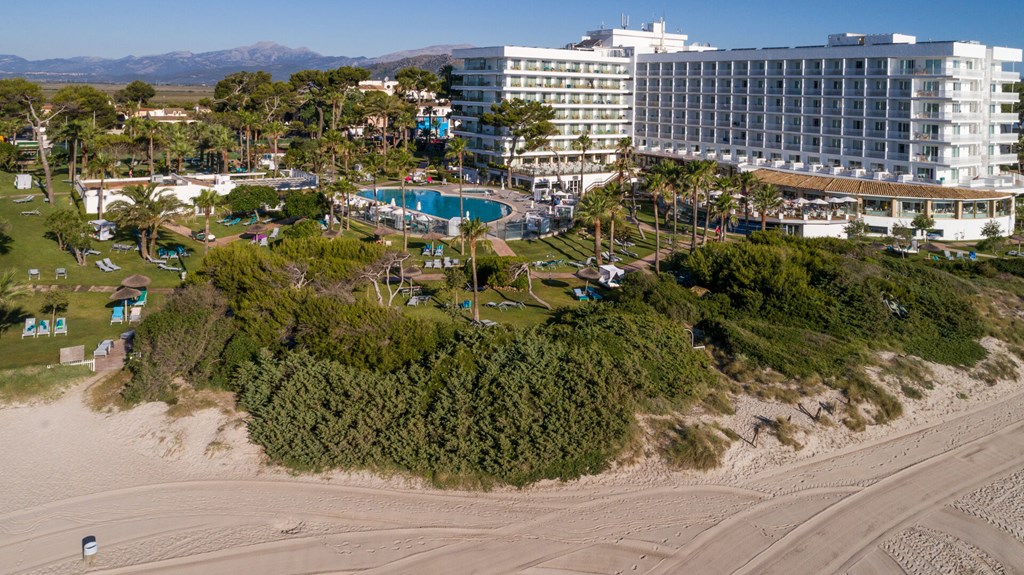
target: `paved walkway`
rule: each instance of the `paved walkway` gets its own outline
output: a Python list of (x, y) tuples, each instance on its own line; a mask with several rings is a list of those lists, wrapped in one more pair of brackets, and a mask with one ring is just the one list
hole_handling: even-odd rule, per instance
[(514, 257), (517, 255), (505, 241), (489, 234), (486, 238), (490, 241), (492, 249), (493, 249), (496, 255), (504, 257)]

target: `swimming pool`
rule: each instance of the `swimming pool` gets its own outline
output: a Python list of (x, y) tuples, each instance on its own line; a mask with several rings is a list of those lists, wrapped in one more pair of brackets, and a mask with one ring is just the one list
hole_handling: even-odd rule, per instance
[[(405, 191), (406, 208), (418, 211), (440, 218), (450, 219), (459, 216), (459, 197), (455, 195), (443, 195), (436, 191), (430, 190), (413, 189)], [(511, 213), (511, 208), (499, 202), (472, 197), (464, 194), (463, 204), (471, 219), (478, 218), (485, 222), (497, 220)], [(393, 189), (378, 189), (376, 199), (385, 203), (391, 203), (393, 199), (395, 205), (401, 206), (401, 190)], [(359, 196), (370, 199), (374, 199), (374, 192), (370, 190), (359, 192)]]

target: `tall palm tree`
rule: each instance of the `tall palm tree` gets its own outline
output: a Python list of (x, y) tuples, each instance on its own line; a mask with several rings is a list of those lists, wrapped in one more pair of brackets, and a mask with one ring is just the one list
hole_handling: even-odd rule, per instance
[(350, 211), (349, 198), (350, 194), (357, 190), (357, 186), (347, 179), (343, 177), (331, 183), (328, 187), (328, 196), (331, 202), (331, 214), (332, 228), (335, 221), (335, 203), (340, 196), (345, 206), (345, 223), (341, 226), (345, 229), (350, 229), (350, 224), (349, 215)]
[(229, 128), (219, 124), (211, 124), (208, 130), (207, 137), (207, 145), (210, 151), (219, 155), (220, 161), (218, 172), (222, 173), (226, 173), (228, 169), (228, 157), (230, 152), (234, 146), (234, 139)]
[(263, 130), (265, 134), (271, 142), (271, 149), (273, 161), (275, 178), (278, 174), (279, 162), (278, 155), (278, 145), (280, 137), (287, 133), (288, 129), (287, 125), (280, 121), (274, 121), (266, 123)]
[[(368, 171), (372, 177), (373, 183), (374, 201), (379, 203), (378, 190), (378, 179), (385, 166), (385, 157), (371, 151), (364, 156), (361, 162), (364, 170)], [(375, 227), (380, 227), (380, 223), (379, 210), (375, 209)]]
[(582, 224), (594, 227), (594, 235), (595, 257), (598, 266), (602, 265), (601, 225), (603, 221), (609, 218), (611, 202), (607, 194), (600, 192), (587, 194), (579, 203), (576, 212), (576, 217)]
[(114, 169), (116, 162), (112, 156), (103, 153), (97, 152), (90, 161), (90, 168), (100, 171), (100, 182), (98, 190), (98, 201), (97, 210), (98, 214), (97, 219), (102, 220), (104, 211), (103, 194), (106, 175)]
[(112, 217), (121, 227), (133, 227), (138, 229), (140, 237), (140, 255), (145, 258), (155, 251), (159, 227), (168, 221), (174, 214), (186, 206), (172, 194), (164, 194), (167, 188), (159, 189), (159, 184), (149, 183), (145, 185), (126, 186), (120, 193), (127, 201), (116, 201), (109, 210)]
[(397, 172), (400, 181), (402, 217), (403, 251), (408, 249), (408, 219), (406, 202), (405, 189), (408, 173), (418, 165), (418, 160), (406, 146), (392, 151), (388, 160), (390, 164), (391, 169)]
[(584, 179), (586, 154), (593, 146), (593, 141), (590, 137), (588, 132), (583, 132), (577, 139), (572, 142), (572, 149), (580, 151), (580, 197), (582, 198), (585, 192)]
[(139, 133), (148, 141), (148, 156), (147, 154), (149, 174), (152, 177), (155, 173), (155, 146), (157, 139), (161, 136), (160, 124), (154, 120), (147, 118), (140, 124)]
[[(718, 168), (717, 163), (712, 160), (704, 160), (689, 163), (686, 167), (687, 172), (688, 184), (692, 188), (693, 212), (693, 228), (691, 238), (691, 252), (696, 248), (696, 238), (698, 223), (698, 206), (701, 193), (705, 193), (709, 192), (713, 181), (717, 174)], [(705, 230), (705, 242), (706, 238), (707, 230)]]
[(749, 210), (751, 203), (751, 192), (759, 185), (759, 181), (755, 173), (751, 171), (739, 172), (735, 177), (735, 185), (740, 191), (743, 197), (740, 201), (743, 205), (744, 211), (744, 225), (748, 226), (747, 222), (749, 219)]
[(460, 235), (470, 242), (470, 255), (472, 272), (473, 292), (473, 315), (475, 321), (479, 321), (478, 290), (478, 280), (477, 267), (476, 248), (477, 241), (485, 237), (488, 232), (488, 227), (478, 218), (470, 220), (463, 220), (460, 225)]
[(754, 188), (752, 195), (751, 204), (755, 210), (759, 212), (761, 217), (761, 231), (766, 230), (766, 221), (769, 212), (778, 210), (782, 206), (783, 201), (778, 189), (774, 184), (764, 184)]
[(726, 237), (726, 233), (728, 224), (735, 221), (735, 216), (733, 213), (737, 207), (736, 199), (731, 189), (727, 189), (714, 201), (713, 209), (720, 222), (719, 241), (724, 241)]
[[(464, 217), (465, 212), (463, 198), (463, 162), (468, 143), (466, 139), (459, 137), (455, 137), (446, 143), (446, 158), (451, 159), (458, 159), (459, 175), (458, 179), (459, 185), (459, 218)], [(460, 247), (460, 253), (464, 253), (465, 249), (464, 238)]]
[(210, 230), (209, 232), (210, 217), (217, 209), (225, 204), (224, 198), (212, 189), (203, 189), (193, 201), (193, 204), (202, 212), (205, 217), (204, 238), (203, 237), (204, 247), (204, 253), (208, 253)]
[(608, 198), (610, 204), (608, 209), (609, 233), (609, 243), (611, 251), (614, 253), (615, 239), (615, 228), (617, 223), (623, 222), (622, 214), (624, 207), (622, 203), (624, 199), (624, 187), (618, 182), (612, 182), (603, 187), (603, 192)]
[(651, 194), (654, 207), (655, 239), (655, 248), (654, 252), (655, 264), (655, 272), (660, 274), (660, 252), (661, 248), (660, 233), (659, 204), (661, 197), (669, 185), (668, 179), (664, 173), (656, 170), (647, 175), (645, 184), (649, 193)]

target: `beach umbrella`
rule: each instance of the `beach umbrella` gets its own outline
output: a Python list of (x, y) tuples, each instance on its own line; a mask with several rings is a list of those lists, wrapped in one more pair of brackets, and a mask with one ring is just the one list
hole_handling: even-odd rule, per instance
[(575, 274), (578, 278), (583, 279), (589, 281), (597, 281), (601, 278), (600, 273), (597, 269), (586, 267), (588, 268), (583, 268), (577, 271)]
[(829, 202), (819, 198), (814, 199), (809, 201), (811, 202), (808, 202), (815, 205), (828, 205)]
[(795, 204), (800, 205), (805, 205), (809, 203), (811, 203), (806, 199), (801, 197), (794, 200), (793, 201)]
[(842, 203), (857, 203), (858, 200), (856, 198), (848, 196), (844, 196), (837, 199)]
[(828, 198), (827, 202), (831, 204), (834, 204), (845, 203), (842, 199), (833, 197), (829, 198)]
[(253, 235), (258, 234), (262, 232), (267, 230), (269, 228), (265, 224), (257, 223), (246, 228), (246, 233)]
[(374, 230), (374, 235), (379, 238), (381, 238), (385, 236), (391, 231), (384, 227), (379, 227)]
[(127, 301), (141, 296), (142, 292), (138, 289), (127, 287), (121, 287), (111, 295), (110, 300), (114, 301), (121, 300), (125, 309), (127, 313)]
[(421, 214), (416, 216), (416, 220), (422, 222), (428, 222), (430, 218), (425, 215)]
[(144, 288), (150, 285), (151, 281), (149, 277), (139, 274), (135, 274), (125, 278), (121, 283), (121, 286), (132, 288)]

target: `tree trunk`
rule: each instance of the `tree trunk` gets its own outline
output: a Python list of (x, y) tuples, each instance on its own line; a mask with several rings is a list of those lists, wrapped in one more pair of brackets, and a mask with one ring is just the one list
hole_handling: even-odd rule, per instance
[[(675, 191), (673, 191), (673, 204), (672, 208), (673, 220), (673, 236), (677, 236), (678, 212), (678, 193)], [(675, 241), (675, 238), (672, 239)]]
[(472, 265), (473, 293), (473, 313), (475, 321), (479, 322), (478, 293), (478, 285), (477, 264), (475, 255), (476, 253), (476, 240), (471, 240), (471, 246), (470, 246)]
[(210, 233), (209, 229), (210, 219), (210, 210), (208, 207), (205, 211), (205, 217), (204, 240), (204, 254), (208, 252), (210, 238), (209, 240)]
[(711, 206), (710, 199), (707, 208), (705, 212), (705, 217), (703, 234), (702, 241), (702, 245), (707, 243), (708, 240), (710, 219), (710, 212)]
[(155, 173), (155, 159), (154, 138), (151, 133), (148, 138), (148, 160), (149, 174), (151, 178)]
[(323, 110), (321, 106), (316, 106), (318, 116), (317, 139), (321, 138), (323, 134), (324, 122), (324, 114)]
[(77, 158), (78, 142), (77, 138), (72, 140), (72, 154), (70, 160), (68, 164), (68, 168), (69, 180), (73, 183), (75, 179), (77, 162)]
[(402, 208), (402, 214), (401, 218), (403, 238), (403, 250), (407, 252), (408, 246), (408, 228), (406, 220), (407, 214), (406, 210), (405, 183), (405, 178), (400, 174), (401, 181), (400, 190), (402, 200), (401, 204)]
[(594, 226), (595, 253), (596, 261), (598, 266), (602, 265), (601, 239), (600, 237), (601, 227), (600, 219), (595, 219)]
[(101, 176), (100, 183), (98, 190), (98, 213), (98, 219), (101, 220), (103, 219), (103, 196), (105, 177), (105, 172), (101, 172)]
[(690, 248), (691, 252), (695, 250), (696, 246), (698, 219), (698, 210), (697, 206), (698, 202), (698, 189), (695, 185), (692, 200), (692, 221), (691, 244)]
[(139, 232), (140, 232), (139, 242), (140, 250), (140, 254), (143, 259), (148, 259), (151, 253), (148, 248), (147, 239), (147, 234), (145, 229), (140, 228)]
[(345, 230), (350, 230), (351, 216), (351, 209), (350, 204), (349, 193), (346, 192), (344, 195), (345, 207), (345, 222), (344, 226)]
[(762, 211), (761, 214), (761, 231), (765, 231), (766, 229), (766, 225), (767, 213), (766, 211)]
[(655, 216), (654, 220), (655, 226), (655, 248), (654, 252), (655, 272), (660, 274), (660, 251), (661, 247), (660, 236), (660, 228), (658, 214), (658, 199), (655, 195), (654, 202), (654, 210)]
[(43, 165), (46, 184), (46, 191), (47, 197), (51, 206), (55, 206), (55, 193), (53, 189), (53, 186), (51, 169), (43, 142), (39, 142), (39, 153), (40, 159)]
[[(459, 203), (460, 207), (459, 216), (460, 220), (465, 217), (463, 198), (463, 158), (462, 154), (459, 154)], [(463, 235), (460, 241), (460, 249), (459, 251), (460, 255), (465, 254), (465, 239)]]
[(615, 218), (614, 213), (610, 219), (609, 224), (609, 239), (610, 251), (614, 256), (615, 236)]

